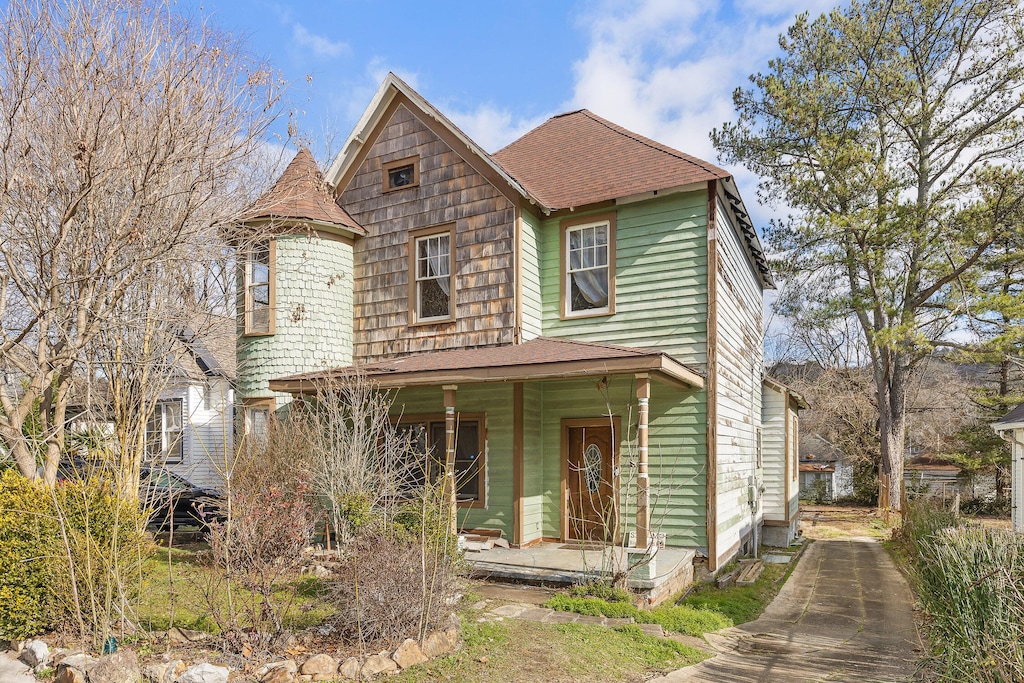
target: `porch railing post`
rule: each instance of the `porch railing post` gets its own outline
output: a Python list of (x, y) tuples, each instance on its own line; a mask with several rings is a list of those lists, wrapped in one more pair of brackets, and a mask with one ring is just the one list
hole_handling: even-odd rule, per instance
[(649, 376), (645, 373), (637, 374), (638, 425), (637, 430), (638, 453), (636, 529), (636, 547), (640, 549), (647, 549), (650, 543), (650, 515), (649, 502), (650, 488), (648, 468), (648, 430), (650, 387)]
[(446, 441), (444, 479), (444, 491), (450, 499), (450, 529), (453, 534), (458, 534), (457, 507), (457, 483), (455, 479), (456, 420), (455, 408), (457, 385), (444, 385), (445, 425)]

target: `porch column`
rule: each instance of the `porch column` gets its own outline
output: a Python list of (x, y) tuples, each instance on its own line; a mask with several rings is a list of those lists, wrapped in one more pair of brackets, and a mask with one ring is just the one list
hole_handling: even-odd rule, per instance
[(650, 540), (649, 481), (648, 464), (648, 433), (649, 411), (650, 385), (649, 375), (645, 373), (636, 374), (637, 384), (638, 416), (638, 462), (637, 485), (636, 538), (636, 547), (643, 550), (647, 550)]
[(457, 385), (443, 385), (445, 413), (446, 444), (445, 459), (444, 490), (450, 500), (450, 531), (454, 534), (458, 534), (457, 505), (457, 484), (455, 480), (456, 421), (455, 416), (455, 404)]

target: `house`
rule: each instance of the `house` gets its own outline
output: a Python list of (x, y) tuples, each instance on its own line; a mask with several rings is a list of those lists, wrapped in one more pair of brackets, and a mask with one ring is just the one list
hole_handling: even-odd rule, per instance
[(234, 354), (220, 350), (225, 339), (234, 337), (210, 335), (204, 340), (191, 335), (179, 337), (181, 347), (165, 388), (160, 394), (147, 423), (145, 463), (162, 465), (200, 487), (214, 489), (222, 486), (224, 469), (233, 450), (234, 401), (233, 374), (235, 363)]
[(1024, 404), (1020, 404), (992, 425), (993, 429), (1005, 440), (1011, 444), (1011, 514), (1012, 528), (1017, 531), (1024, 531)]
[[(255, 238), (245, 251), (239, 294), (238, 392), (245, 430), (257, 429), (274, 412), (320, 383), (355, 369), (396, 394), (396, 418), (420, 432), (456, 469), (460, 526), (502, 536), (521, 552), (548, 542), (615, 540), (643, 554), (662, 540), (677, 563), (704, 562), (712, 572), (755, 545), (764, 514), (762, 490), (779, 490), (757, 458), (763, 410), (762, 298), (773, 283), (759, 242), (731, 173), (634, 133), (583, 109), (556, 116), (496, 153), (489, 155), (401, 79), (389, 74), (324, 177), (307, 150), (301, 150), (273, 187), (240, 221), (270, 231), (269, 239)], [(611, 540), (602, 521), (610, 508), (622, 511), (628, 533)], [(794, 409), (785, 401), (771, 404), (782, 412)]]
[(853, 467), (845, 453), (831, 442), (817, 434), (809, 434), (800, 438), (799, 455), (799, 496), (806, 500), (822, 499), (832, 501), (853, 495)]
[(759, 434), (760, 439), (758, 456), (764, 471), (763, 482), (763, 544), (780, 547), (788, 546), (798, 536), (799, 500), (802, 489), (798, 488), (798, 467), (800, 435), (799, 430), (799, 410), (809, 407), (804, 398), (797, 392), (775, 379), (766, 377), (763, 381), (762, 398), (762, 424)]

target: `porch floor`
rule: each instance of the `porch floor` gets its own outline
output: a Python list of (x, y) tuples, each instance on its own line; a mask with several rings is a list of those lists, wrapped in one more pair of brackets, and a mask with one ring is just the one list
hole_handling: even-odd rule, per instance
[[(615, 567), (626, 566), (626, 549), (618, 547), (595, 550), (567, 549), (564, 544), (551, 542), (518, 549), (495, 547), (490, 550), (466, 553), (465, 559), (477, 577), (534, 582), (576, 584), (602, 578), (608, 578)], [(692, 583), (696, 550), (688, 548), (667, 547), (657, 551), (652, 566), (636, 568), (632, 571), (627, 583), (630, 588), (660, 595), (666, 592), (674, 593)]]

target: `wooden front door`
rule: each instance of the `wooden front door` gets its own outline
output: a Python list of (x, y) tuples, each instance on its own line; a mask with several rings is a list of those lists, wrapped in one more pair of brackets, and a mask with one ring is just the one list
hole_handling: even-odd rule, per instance
[(614, 494), (613, 468), (614, 452), (611, 425), (575, 425), (570, 423), (565, 425), (564, 434), (566, 453), (566, 461), (564, 470), (567, 502), (565, 529), (567, 540), (606, 541), (612, 540), (616, 530), (617, 513)]

